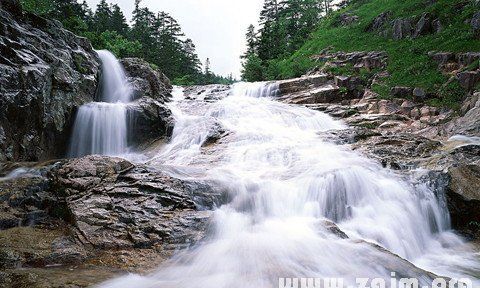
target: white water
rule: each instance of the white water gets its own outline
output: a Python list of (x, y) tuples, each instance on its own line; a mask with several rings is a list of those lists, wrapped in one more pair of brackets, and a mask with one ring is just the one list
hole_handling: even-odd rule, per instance
[[(266, 96), (262, 86), (241, 84), (233, 89), (233, 95), (200, 109), (190, 102), (182, 105), (178, 89), (172, 107), (177, 121), (172, 140), (149, 164), (154, 165), (172, 165), (193, 171), (204, 170), (202, 178), (213, 179), (228, 187), (233, 201), (216, 209), (213, 219), (213, 233), (207, 241), (190, 250), (180, 253), (156, 272), (147, 276), (130, 275), (105, 283), (101, 287), (150, 287), (239, 288), (278, 287), (278, 277), (343, 277), (346, 284), (354, 284), (355, 277), (390, 277), (390, 272), (407, 273), (410, 268), (395, 264), (391, 258), (370, 245), (356, 241), (362, 239), (378, 244), (430, 271), (446, 276), (479, 275), (478, 262), (459, 237), (450, 232), (448, 212), (426, 183), (413, 184), (376, 163), (343, 147), (324, 142), (317, 132), (345, 128), (343, 124), (322, 113), (274, 102), (270, 99), (251, 96)], [(210, 156), (202, 155), (201, 145), (217, 121), (234, 134)], [(341, 239), (321, 224), (326, 220), (334, 221), (352, 239)], [(198, 159), (210, 157), (212, 162), (207, 165)], [(199, 177), (198, 173), (192, 173), (190, 177)]]
[(79, 157), (94, 154), (115, 156), (125, 153), (127, 149), (127, 113), (126, 104), (131, 101), (131, 91), (123, 67), (113, 54), (107, 51), (97, 51), (102, 63), (102, 73), (99, 94), (100, 102), (95, 102), (84, 105), (80, 107), (75, 121), (72, 138), (69, 151), (69, 157)]

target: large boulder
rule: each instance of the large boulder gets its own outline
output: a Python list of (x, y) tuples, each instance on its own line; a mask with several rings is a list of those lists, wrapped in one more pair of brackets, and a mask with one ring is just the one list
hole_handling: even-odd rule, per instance
[(174, 119), (170, 110), (165, 104), (151, 98), (145, 97), (128, 104), (127, 113), (129, 136), (129, 143), (134, 146), (147, 145), (163, 138), (167, 138), (172, 134), (174, 126)]
[[(140, 165), (135, 165), (123, 159), (100, 156), (88, 156), (83, 158), (60, 161), (35, 170), (35, 175), (24, 174), (10, 179), (0, 179), (0, 232), (27, 226), (39, 230), (57, 231), (59, 226), (67, 232), (65, 236), (71, 237), (74, 244), (79, 245), (88, 250), (95, 249), (99, 250), (145, 248), (151, 248), (159, 245), (166, 249), (174, 249), (190, 245), (204, 236), (210, 215), (208, 211), (223, 203), (226, 198), (223, 190), (210, 181), (189, 181), (176, 178), (158, 170)], [(51, 259), (57, 263), (66, 263), (59, 259)], [(2, 250), (0, 246), (0, 259)], [(25, 261), (19, 260), (24, 265)]]
[(134, 93), (134, 99), (138, 99), (144, 97), (152, 98), (161, 102), (168, 102), (171, 96), (172, 86), (169, 79), (157, 68), (152, 67), (150, 64), (143, 60), (138, 58), (127, 58), (120, 60), (125, 69)]
[(97, 55), (88, 41), (62, 28), (61, 24), (22, 11), (18, 1), (10, 0), (2, 1), (0, 13), (0, 161), (33, 161), (63, 156), (67, 146), (70, 130), (76, 110), (80, 105), (94, 100), (97, 84), (97, 74), (100, 66)]

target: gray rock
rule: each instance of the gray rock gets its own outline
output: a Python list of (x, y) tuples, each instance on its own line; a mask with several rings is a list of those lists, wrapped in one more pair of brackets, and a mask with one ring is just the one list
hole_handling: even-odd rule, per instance
[(432, 59), (433, 60), (440, 65), (442, 65), (455, 61), (455, 54), (451, 52), (433, 52), (429, 53), (429, 55)]
[(359, 18), (359, 16), (351, 14), (352, 13), (344, 13), (339, 15), (335, 23), (336, 26), (348, 26), (358, 22)]
[(415, 38), (421, 36), (430, 34), (434, 31), (433, 26), (433, 22), (432, 17), (430, 13), (423, 13), (420, 19), (417, 23), (413, 36)]
[(480, 52), (468, 52), (464, 53), (460, 53), (456, 56), (458, 64), (464, 67), (468, 66), (473, 63), (477, 61), (480, 61)]
[(433, 20), (432, 24), (432, 28), (434, 33), (439, 33), (443, 31), (443, 26), (440, 19), (436, 19), (434, 20)]
[(390, 18), (393, 13), (390, 11), (386, 11), (378, 16), (367, 26), (366, 31), (370, 32), (377, 31), (381, 30), (381, 29), (385, 28), (386, 24), (388, 24), (390, 20)]
[(360, 90), (363, 86), (364, 85), (363, 80), (358, 77), (340, 76), (335, 76), (335, 83), (337, 86), (346, 88), (349, 91)]
[[(0, 76), (0, 119), (4, 132), (4, 139), (0, 145), (0, 158), (12, 161), (33, 161), (63, 156), (68, 143), (70, 128), (73, 123), (76, 110), (80, 106), (95, 99), (99, 61), (89, 42), (84, 38), (78, 37), (62, 28), (60, 24), (28, 13), (22, 13), (17, 0), (2, 1), (2, 7), (15, 14), (15, 16), (4, 10), (0, 10)], [(23, 14), (18, 18), (18, 13)]]
[(150, 144), (160, 139), (168, 139), (171, 135), (174, 125), (174, 121), (171, 110), (164, 104), (159, 101), (146, 97), (144, 97), (129, 104), (127, 108), (127, 116), (129, 136), (129, 144), (133, 146), (141, 146)]
[(172, 86), (169, 79), (159, 70), (153, 68), (144, 60), (136, 58), (128, 58), (120, 60), (125, 69), (131, 86), (133, 87), (134, 99), (138, 99), (144, 97), (152, 98), (163, 103), (169, 101), (171, 97)]
[(478, 12), (476, 12), (473, 16), (470, 23), (472, 28), (474, 32), (474, 34), (477, 39), (480, 38), (480, 11)]
[(398, 19), (394, 20), (393, 25), (393, 34), (392, 36), (394, 40), (398, 40), (413, 36), (413, 30), (414, 32), (412, 20), (411, 18), (406, 18), (404, 19)]
[(480, 80), (480, 71), (464, 71), (466, 72), (461, 72), (457, 74), (457, 78), (460, 84), (464, 89), (469, 90), (473, 90), (476, 86), (476, 85)]
[(452, 167), (447, 171), (451, 179), (448, 194), (449, 210), (451, 214), (452, 224), (455, 229), (459, 230), (464, 234), (472, 238), (480, 236), (480, 226), (477, 225), (480, 223), (480, 212), (478, 208), (480, 204), (480, 166), (476, 165), (460, 165), (456, 167)]
[(409, 87), (404, 87), (396, 86), (391, 89), (390, 93), (393, 97), (400, 98), (408, 98), (412, 96), (413, 92), (413, 88)]
[(413, 91), (413, 100), (417, 102), (420, 102), (425, 100), (427, 96), (427, 94), (425, 90), (417, 87)]
[[(144, 248), (159, 244), (189, 245), (196, 240), (202, 239), (210, 213), (197, 211), (207, 203), (212, 208), (220, 200), (222, 195), (209, 186), (201, 187), (202, 183), (191, 183), (176, 179), (161, 172), (142, 167), (137, 167), (122, 159), (96, 156), (91, 156), (69, 161), (60, 167), (54, 173), (53, 185), (56, 193), (67, 208), (68, 214), (72, 215), (71, 222), (79, 231), (82, 237), (95, 247), (103, 249), (137, 247)], [(196, 205), (199, 201), (203, 205)]]

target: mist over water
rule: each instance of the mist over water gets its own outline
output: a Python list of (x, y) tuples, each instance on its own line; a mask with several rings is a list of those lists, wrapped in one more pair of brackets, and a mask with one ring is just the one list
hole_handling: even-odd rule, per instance
[(132, 93), (127, 81), (124, 69), (120, 63), (110, 51), (97, 51), (102, 63), (101, 83), (98, 95), (100, 102), (94, 102), (81, 106), (78, 111), (73, 130), (68, 157), (80, 157), (94, 154), (116, 156), (126, 153), (127, 147), (127, 116), (126, 104), (130, 102)]
[[(355, 277), (381, 277), (389, 279), (392, 271), (409, 275), (417, 273), (394, 256), (366, 242), (375, 243), (429, 271), (451, 277), (480, 275), (478, 261), (463, 240), (450, 231), (450, 221), (443, 194), (436, 195), (429, 184), (415, 181), (417, 172), (410, 178), (398, 175), (346, 147), (327, 142), (318, 132), (347, 128), (344, 124), (320, 112), (276, 102), (266, 96), (273, 96), (276, 90), (263, 84), (241, 84), (235, 86), (228, 97), (214, 103), (184, 103), (181, 88), (176, 88), (171, 108), (177, 121), (171, 142), (147, 163), (156, 167), (172, 166), (182, 168), (182, 177), (211, 179), (228, 189), (232, 200), (215, 210), (212, 221), (213, 231), (207, 240), (186, 251), (182, 251), (152, 274), (146, 276), (130, 275), (105, 283), (100, 287), (186, 287), (203, 288), (278, 287), (278, 277), (343, 277), (346, 284), (355, 284)], [(217, 155), (204, 155), (202, 145), (211, 130), (216, 129), (220, 125), (231, 133), (219, 146)], [(332, 227), (332, 221), (349, 236), (349, 240)], [(421, 282), (427, 283), (427, 275), (419, 275)], [(198, 161), (206, 157), (209, 161)]]

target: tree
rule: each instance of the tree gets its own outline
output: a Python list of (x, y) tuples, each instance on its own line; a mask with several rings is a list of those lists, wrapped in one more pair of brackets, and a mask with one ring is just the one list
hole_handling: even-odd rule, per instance
[(242, 64), (242, 80), (251, 82), (258, 81), (264, 79), (264, 75), (263, 74), (264, 68), (262, 64), (262, 60), (256, 55), (254, 54), (250, 54), (247, 58)]

